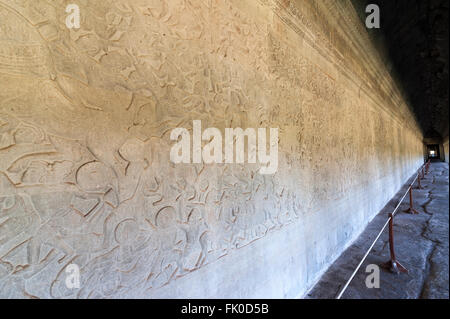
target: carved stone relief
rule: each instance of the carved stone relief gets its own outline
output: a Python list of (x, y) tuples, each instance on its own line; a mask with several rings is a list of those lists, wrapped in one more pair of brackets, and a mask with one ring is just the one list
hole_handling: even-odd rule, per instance
[[(362, 92), (355, 83), (369, 81), (361, 54), (339, 33), (339, 44), (333, 42), (322, 30), (331, 28), (323, 19), (315, 20), (314, 8), (300, 1), (249, 1), (249, 6), (273, 16), (273, 20), (262, 23), (252, 11), (242, 9), (232, 0), (170, 0), (79, 1), (81, 13), (80, 29), (69, 29), (64, 26), (66, 1), (0, 0), (0, 297), (37, 298), (87, 298), (144, 297), (166, 286), (242, 249), (252, 258), (251, 245), (290, 225), (304, 222), (309, 215), (318, 214), (324, 204), (349, 196), (353, 190), (392, 173), (391, 162), (396, 159), (403, 168), (401, 179), (405, 177), (421, 157), (420, 136), (377, 105), (386, 105), (385, 93), (380, 87), (370, 93)], [(204, 127), (280, 127), (279, 169), (275, 175), (264, 176), (257, 174), (258, 166), (236, 164), (174, 164), (169, 161), (170, 131), (178, 126), (192, 129), (192, 120), (201, 120)], [(76, 263), (81, 269), (81, 288), (73, 290), (65, 285), (65, 266)], [(312, 51), (329, 54), (334, 63), (318, 65)], [(281, 20), (299, 43), (291, 43), (276, 26)], [(327, 11), (320, 8), (322, 16), (336, 19)], [(342, 249), (347, 242), (326, 249)], [(340, 76), (335, 78), (328, 72), (330, 68)], [(299, 286), (306, 287), (310, 281), (305, 279)], [(315, 47), (305, 48), (313, 40)], [(314, 236), (326, 236), (319, 231)]]

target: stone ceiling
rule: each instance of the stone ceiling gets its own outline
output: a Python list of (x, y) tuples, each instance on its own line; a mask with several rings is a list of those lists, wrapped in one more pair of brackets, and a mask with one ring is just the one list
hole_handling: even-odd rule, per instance
[(404, 94), (408, 98), (425, 136), (441, 138), (448, 136), (449, 122), (448, 118), (449, 100), (449, 38), (448, 20), (449, 0), (353, 0), (354, 5), (363, 20), (366, 16), (365, 6), (370, 3), (379, 4), (381, 16), (381, 28), (368, 30), (370, 34), (385, 60), (392, 70), (395, 77), (402, 87)]

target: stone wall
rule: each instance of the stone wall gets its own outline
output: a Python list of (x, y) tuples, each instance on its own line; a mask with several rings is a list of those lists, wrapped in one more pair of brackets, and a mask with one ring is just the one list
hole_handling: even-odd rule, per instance
[[(80, 29), (69, 29), (65, 26), (67, 1), (26, 1), (0, 0), (0, 297), (39, 298), (180, 297), (199, 298), (206, 297), (265, 298), (301, 297), (424, 160), (421, 133), (397, 87), (369, 41), (366, 30), (349, 1), (229, 0), (163, 0), (75, 1), (81, 9)], [(260, 175), (258, 164), (172, 164), (169, 159), (171, 130), (177, 127), (192, 128), (193, 120), (202, 120), (202, 127), (231, 128), (279, 127), (279, 165), (275, 175)], [(66, 265), (77, 264), (81, 272), (81, 288), (66, 288)]]

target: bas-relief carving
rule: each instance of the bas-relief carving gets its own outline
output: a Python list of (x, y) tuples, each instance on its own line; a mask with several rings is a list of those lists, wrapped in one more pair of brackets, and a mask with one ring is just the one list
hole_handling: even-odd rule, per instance
[[(269, 23), (256, 23), (249, 12), (241, 12), (227, 1), (123, 1), (80, 3), (82, 18), (80, 30), (68, 30), (64, 25), (64, 2), (56, 4), (45, 1), (0, 1), (0, 209), (0, 297), (100, 298), (136, 296), (140, 297), (254, 242), (318, 210), (321, 204), (337, 198), (375, 177), (365, 169), (366, 162), (381, 161), (375, 167), (384, 169), (383, 161), (398, 143), (405, 143), (399, 152), (401, 157), (417, 142), (412, 134), (394, 135), (396, 125), (384, 114), (371, 112), (367, 101), (356, 96), (296, 50), (279, 39)], [(172, 165), (169, 160), (169, 131), (176, 127), (190, 127), (193, 119), (200, 119), (205, 127), (280, 127), (280, 166), (275, 176), (260, 176), (252, 165)], [(72, 262), (81, 267), (81, 289), (72, 291), (65, 286), (65, 267)], [(360, 123), (369, 123), (370, 130)]]

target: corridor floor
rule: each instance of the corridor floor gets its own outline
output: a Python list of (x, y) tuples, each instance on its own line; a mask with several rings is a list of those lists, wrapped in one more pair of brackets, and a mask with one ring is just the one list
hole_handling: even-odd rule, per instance
[[(436, 299), (449, 298), (449, 167), (447, 163), (431, 163), (429, 174), (422, 181), (423, 190), (413, 189), (414, 207), (419, 212), (418, 216), (402, 212), (409, 207), (409, 196), (406, 197), (394, 219), (394, 230), (395, 252), (398, 261), (409, 270), (408, 274), (401, 273), (397, 275), (380, 268), (380, 288), (366, 288), (366, 278), (371, 274), (365, 270), (368, 264), (379, 265), (389, 260), (388, 228), (386, 228), (342, 297), (342, 299), (406, 299), (429, 298)], [(388, 213), (392, 212), (407, 189), (408, 182), (373, 220), (355, 242), (336, 260), (306, 297), (311, 299), (320, 298), (332, 299), (337, 296), (385, 223), (388, 217)]]

